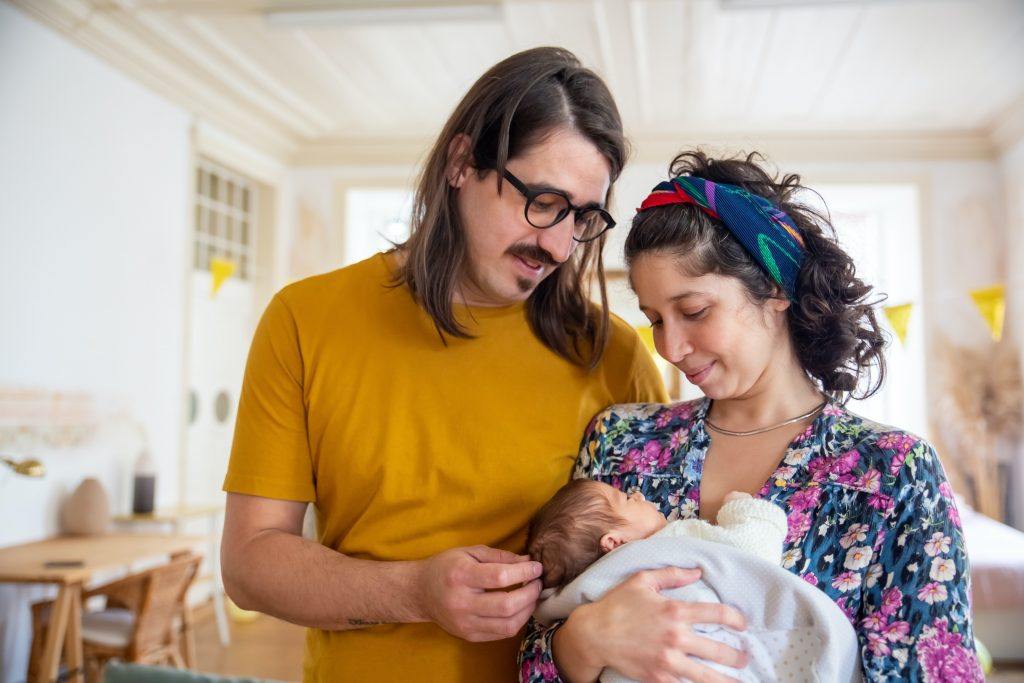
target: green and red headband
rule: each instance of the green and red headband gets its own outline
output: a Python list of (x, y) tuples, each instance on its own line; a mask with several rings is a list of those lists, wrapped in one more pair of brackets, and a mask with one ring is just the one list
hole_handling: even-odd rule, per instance
[(638, 212), (661, 206), (677, 204), (693, 204), (711, 217), (720, 221), (770, 277), (779, 285), (791, 300), (796, 300), (797, 280), (806, 252), (803, 238), (799, 229), (791, 218), (765, 198), (733, 185), (715, 183), (695, 176), (681, 176), (659, 183), (642, 203)]

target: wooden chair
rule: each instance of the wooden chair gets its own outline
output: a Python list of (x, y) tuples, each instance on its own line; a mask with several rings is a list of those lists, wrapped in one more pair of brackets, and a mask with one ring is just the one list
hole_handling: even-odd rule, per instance
[[(187, 592), (198, 572), (201, 556), (189, 554), (172, 559), (169, 563), (84, 592), (82, 596), (83, 606), (90, 597), (105, 596), (107, 604), (102, 611), (82, 613), (82, 641), (87, 680), (98, 680), (104, 664), (113, 657), (130, 662), (149, 664), (171, 664), (179, 668), (195, 668), (195, 649), (192, 616), (186, 600)], [(33, 638), (28, 670), (28, 680), (34, 680), (40, 661), (53, 600), (33, 604)]]

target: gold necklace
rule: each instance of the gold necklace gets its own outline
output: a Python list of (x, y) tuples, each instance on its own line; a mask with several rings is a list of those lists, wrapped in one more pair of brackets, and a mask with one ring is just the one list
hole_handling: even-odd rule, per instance
[(730, 436), (743, 437), (755, 435), (775, 430), (787, 425), (799, 422), (817, 414), (827, 405), (828, 401), (824, 401), (809, 412), (803, 414), (774, 425), (749, 431), (736, 431), (725, 429), (714, 424), (709, 417), (705, 417), (705, 424), (714, 431)]

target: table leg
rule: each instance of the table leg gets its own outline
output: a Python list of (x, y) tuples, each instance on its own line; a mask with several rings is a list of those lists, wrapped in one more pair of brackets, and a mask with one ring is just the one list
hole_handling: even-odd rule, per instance
[(82, 588), (81, 583), (70, 587), (72, 591), (72, 597), (68, 609), (68, 617), (64, 643), (64, 650), (70, 675), (69, 680), (79, 683), (84, 681), (83, 645), (81, 632), (82, 602), (81, 598)]
[(56, 599), (53, 604), (47, 629), (45, 642), (39, 669), (37, 683), (48, 683), (57, 679), (61, 654), (61, 646), (65, 639), (65, 634), (69, 618), (70, 607), (75, 591), (75, 586), (69, 585), (61, 585)]

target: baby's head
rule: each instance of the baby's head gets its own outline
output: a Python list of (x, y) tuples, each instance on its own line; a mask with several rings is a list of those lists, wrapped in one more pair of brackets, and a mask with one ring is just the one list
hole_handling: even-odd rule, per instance
[(609, 485), (588, 479), (577, 479), (562, 487), (539, 511), (530, 524), (527, 541), (527, 550), (531, 558), (543, 564), (542, 584), (545, 588), (565, 586), (600, 557), (623, 543), (648, 537), (665, 526), (666, 519), (654, 504), (649, 502), (638, 491), (629, 496)]

